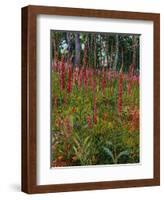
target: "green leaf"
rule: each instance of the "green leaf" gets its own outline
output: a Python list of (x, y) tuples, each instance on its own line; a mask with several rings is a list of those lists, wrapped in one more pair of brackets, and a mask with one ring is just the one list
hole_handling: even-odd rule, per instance
[(84, 146), (87, 145), (88, 141), (90, 138), (90, 136), (87, 136), (84, 140), (83, 146), (84, 144)]
[(115, 161), (114, 156), (112, 152), (109, 148), (103, 147), (103, 148), (107, 155), (111, 157), (114, 162), (114, 159)]
[(128, 156), (129, 154), (128, 150), (127, 150), (120, 152), (117, 157), (117, 161), (121, 156)]
[(78, 154), (78, 150), (74, 145), (73, 148), (76, 154)]

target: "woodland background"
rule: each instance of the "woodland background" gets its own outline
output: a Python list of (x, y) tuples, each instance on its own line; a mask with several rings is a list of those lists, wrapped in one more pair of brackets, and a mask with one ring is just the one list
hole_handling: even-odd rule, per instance
[[(131, 64), (134, 65), (134, 69), (136, 73), (139, 73), (139, 35), (133, 35), (114, 33), (91, 33), (83, 32), (55, 31), (51, 31), (52, 48), (51, 55), (54, 60), (58, 59), (61, 60), (61, 56), (64, 55), (66, 59), (74, 65), (81, 66), (84, 64), (90, 67), (97, 68), (109, 68), (115, 71), (119, 71), (122, 65), (123, 67), (123, 71), (126, 72), (128, 71)], [(83, 64), (84, 54), (86, 59)]]

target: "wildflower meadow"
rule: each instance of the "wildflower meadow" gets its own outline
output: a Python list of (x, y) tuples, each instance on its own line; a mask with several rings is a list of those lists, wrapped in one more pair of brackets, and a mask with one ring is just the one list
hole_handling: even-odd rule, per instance
[(139, 71), (140, 67), (139, 63), (139, 35), (112, 33), (93, 33), (81, 32), (59, 31), (51, 31), (51, 167), (79, 166), (90, 165), (122, 164), (139, 163), (140, 146), (139, 115), (140, 88)]

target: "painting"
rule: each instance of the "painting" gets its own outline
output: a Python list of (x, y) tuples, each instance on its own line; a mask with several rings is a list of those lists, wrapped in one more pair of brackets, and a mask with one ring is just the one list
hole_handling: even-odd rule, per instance
[(94, 32), (86, 32), (50, 30), (51, 54), (51, 132), (51, 167), (85, 166), (92, 165), (108, 165), (140, 163), (140, 114), (139, 110), (140, 94), (140, 34), (133, 34)]
[(21, 75), (22, 81), (21, 88), (21, 116), (22, 140), (21, 190), (27, 194), (106, 189), (153, 186), (160, 186), (160, 13), (151, 13), (73, 8), (30, 5), (22, 8), (22, 70)]

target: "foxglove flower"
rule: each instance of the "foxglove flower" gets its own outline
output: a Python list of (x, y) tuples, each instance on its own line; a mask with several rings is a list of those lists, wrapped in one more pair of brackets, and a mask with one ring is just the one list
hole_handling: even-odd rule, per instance
[(89, 116), (86, 117), (87, 124), (89, 128), (93, 128), (92, 127), (91, 117)]
[(78, 77), (78, 89), (80, 90), (82, 83), (83, 74), (83, 70), (81, 69), (80, 69)]
[(68, 69), (68, 75), (67, 88), (67, 92), (70, 93), (72, 89), (72, 70), (70, 66)]
[(64, 90), (65, 86), (65, 70), (64, 57), (62, 57), (61, 64), (60, 78), (60, 82), (61, 90)]
[(122, 100), (123, 86), (123, 75), (121, 71), (119, 75), (118, 88), (118, 114), (121, 115), (122, 111)]
[(87, 77), (86, 68), (84, 68), (83, 73), (83, 74), (84, 87), (85, 91), (87, 88)]

